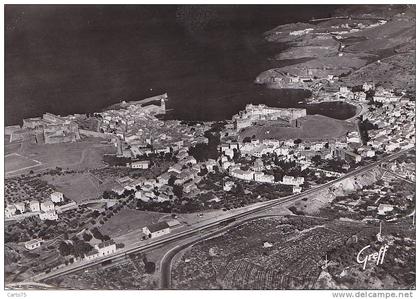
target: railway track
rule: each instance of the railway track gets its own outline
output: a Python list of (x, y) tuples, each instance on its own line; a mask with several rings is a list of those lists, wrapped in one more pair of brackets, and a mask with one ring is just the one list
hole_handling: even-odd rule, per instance
[(181, 232), (170, 235), (166, 238), (157, 240), (154, 242), (149, 244), (137, 246), (134, 248), (127, 249), (108, 256), (91, 261), (86, 261), (80, 265), (76, 265), (70, 268), (65, 267), (58, 269), (54, 272), (49, 273), (36, 276), (31, 278), (32, 281), (39, 282), (45, 281), (47, 279), (55, 278), (60, 276), (78, 271), (92, 266), (100, 264), (108, 260), (115, 261), (121, 258), (127, 258), (128, 255), (159, 247), (193, 236), (198, 233), (202, 233), (217, 227), (222, 229), (224, 223), (232, 223), (245, 218), (250, 215), (264, 211), (280, 205), (296, 201), (330, 187), (335, 184), (343, 180), (371, 170), (376, 167), (380, 166), (384, 162), (392, 160), (412, 150), (411, 148), (390, 155), (378, 161), (371, 164), (355, 170), (339, 178), (322, 185), (303, 192), (297, 195), (291, 195), (283, 198), (271, 200), (265, 204), (258, 207), (231, 215), (219, 220), (202, 225), (193, 227)]

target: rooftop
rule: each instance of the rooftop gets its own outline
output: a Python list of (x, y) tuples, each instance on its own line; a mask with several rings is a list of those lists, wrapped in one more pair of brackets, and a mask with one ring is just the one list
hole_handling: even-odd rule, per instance
[(164, 229), (169, 228), (169, 226), (167, 222), (158, 222), (160, 223), (152, 224), (148, 226), (147, 227), (151, 233), (153, 233)]
[(108, 240), (99, 244), (98, 243), (98, 248), (104, 248), (115, 244), (115, 241), (111, 239), (112, 240)]

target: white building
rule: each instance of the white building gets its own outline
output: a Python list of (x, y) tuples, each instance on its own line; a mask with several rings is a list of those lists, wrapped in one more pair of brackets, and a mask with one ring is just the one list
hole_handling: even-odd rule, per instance
[(302, 189), (303, 188), (295, 185), (293, 187), (293, 192), (294, 194), (301, 193)]
[(5, 217), (8, 218), (9, 218), (15, 215), (17, 209), (16, 208), (14, 205), (7, 205), (5, 209)]
[(385, 145), (385, 150), (388, 152), (394, 151), (394, 150), (399, 148), (399, 143), (393, 142), (389, 142), (389, 143)]
[(369, 84), (366, 82), (365, 82), (362, 87), (364, 91), (368, 91), (374, 88), (375, 87), (374, 84)]
[(254, 176), (254, 172), (249, 170), (245, 171), (240, 169), (235, 169), (231, 171), (231, 176), (241, 179), (246, 180), (253, 180)]
[(48, 212), (40, 213), (39, 216), (42, 221), (43, 220), (58, 220), (58, 216), (55, 211), (46, 211)]
[(99, 244), (95, 245), (95, 248), (98, 252), (98, 256), (103, 256), (111, 254), (116, 252), (116, 244), (112, 239), (107, 241), (106, 241)]
[(392, 205), (386, 204), (380, 204), (378, 207), (378, 215), (385, 215), (387, 212), (391, 212), (392, 211), (394, 207)]
[(274, 183), (274, 177), (273, 175), (269, 175), (262, 172), (255, 172), (254, 175), (254, 180), (258, 182), (267, 183)]
[(346, 86), (342, 86), (339, 88), (339, 92), (342, 93), (348, 93), (349, 91), (348, 87)]
[(166, 202), (171, 200), (168, 195), (164, 194), (159, 194), (155, 200), (157, 202)]
[(207, 169), (209, 172), (213, 172), (214, 170), (214, 166), (217, 166), (217, 162), (213, 159), (210, 159), (206, 161), (205, 165)]
[(355, 132), (352, 132), (348, 133), (347, 137), (346, 140), (347, 138), (347, 143), (359, 143), (361, 142), (360, 137), (358, 133), (358, 132), (353, 131)]
[(234, 153), (233, 149), (229, 149), (231, 148), (227, 149), (224, 151), (224, 154), (230, 158), (231, 159), (233, 159), (234, 155)]
[(40, 205), (38, 201), (37, 200), (33, 200), (29, 203), (29, 207), (32, 212), (39, 212), (40, 210)]
[(41, 202), (41, 203), (40, 207), (42, 211), (46, 212), (51, 211), (55, 209), (54, 203), (50, 200), (45, 201)]
[(99, 254), (98, 250), (94, 249), (92, 250), (86, 254), (85, 253), (85, 258), (83, 259), (88, 260), (92, 260), (97, 258), (98, 256), (99, 258)]
[(228, 191), (232, 190), (232, 189), (235, 185), (236, 184), (232, 181), (225, 181), (223, 184), (223, 190), (228, 192)]
[(290, 176), (284, 176), (282, 182), (282, 184), (289, 185), (294, 185), (298, 186), (304, 183), (304, 178), (302, 177), (295, 177), (297, 178)]
[(150, 165), (150, 162), (148, 161), (137, 161), (130, 163), (130, 167), (134, 169), (148, 169)]
[(155, 238), (170, 233), (170, 228), (167, 222), (158, 222), (160, 223), (152, 224), (150, 225), (145, 227), (142, 229), (143, 233), (149, 237), (150, 238)]
[(234, 165), (234, 164), (228, 161), (224, 161), (222, 164), (222, 168), (226, 170), (231, 166)]
[(64, 198), (63, 193), (56, 191), (51, 194), (51, 201), (55, 203), (63, 202), (64, 200)]
[(42, 239), (35, 239), (25, 242), (25, 248), (29, 250), (32, 250), (37, 248), (40, 247), (43, 241)]

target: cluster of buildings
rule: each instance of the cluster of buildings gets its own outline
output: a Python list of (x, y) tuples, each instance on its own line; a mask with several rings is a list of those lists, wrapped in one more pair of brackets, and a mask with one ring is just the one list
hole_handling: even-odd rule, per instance
[(388, 22), (385, 20), (379, 20), (378, 22), (370, 23), (365, 23), (355, 20), (348, 23), (341, 24), (339, 25), (335, 25), (331, 26), (332, 29), (337, 31), (325, 32), (324, 33), (324, 29), (307, 28), (298, 30), (290, 31), (289, 36), (301, 36), (309, 34), (312, 34), (321, 36), (326, 34), (333, 35), (337, 37), (337, 39), (342, 39), (342, 35), (350, 33), (355, 33), (365, 29), (370, 29), (382, 25), (386, 24)]
[(70, 142), (74, 142), (80, 139), (79, 127), (72, 116), (63, 117), (49, 113), (45, 113), (42, 117), (39, 117), (24, 119), (22, 127), (18, 125), (5, 127), (5, 134), (10, 136), (10, 142), (27, 140), (34, 143), (49, 144)]
[(383, 178), (382, 176), (383, 182), (379, 185), (364, 186), (363, 191), (363, 195), (356, 199), (353, 197), (342, 197), (338, 198), (334, 205), (345, 211), (349, 211), (353, 213), (357, 213), (359, 217), (363, 217), (363, 221), (369, 222), (373, 221), (377, 221), (382, 218), (388, 221), (396, 218), (399, 213), (402, 217), (405, 213), (401, 211), (409, 211), (411, 212), (414, 206), (415, 195), (409, 190), (404, 190), (402, 194), (393, 191), (395, 185), (390, 183), (396, 178), (393, 175), (385, 172)]
[[(165, 114), (165, 103), (167, 96), (166, 94), (155, 98), (160, 99), (161, 105), (159, 106), (153, 104), (146, 106), (142, 104), (132, 104), (128, 105), (123, 109), (113, 110), (109, 110), (100, 113), (100, 121), (98, 129), (102, 133), (114, 136), (113, 140), (117, 150), (117, 156), (134, 159), (152, 154), (167, 154), (198, 143), (207, 143), (208, 139), (204, 137), (204, 133), (209, 127), (205, 125), (198, 125), (193, 128), (181, 124), (181, 121), (172, 120), (162, 121), (155, 117), (158, 114)], [(144, 164), (138, 168), (146, 168)], [(135, 162), (131, 167), (136, 168)]]
[(261, 104), (257, 105), (249, 104), (245, 106), (245, 110), (240, 111), (237, 115), (234, 115), (232, 119), (234, 122), (236, 131), (239, 131), (244, 128), (249, 127), (256, 123), (260, 121), (278, 121), (282, 120), (287, 123), (291, 123), (292, 121), (302, 117), (306, 116), (306, 109), (294, 108), (283, 108), (269, 107), (265, 105)]
[[(360, 148), (360, 139), (357, 132), (349, 132), (346, 137), (347, 142), (334, 140), (324, 141), (310, 141), (306, 140), (298, 143), (291, 139), (283, 141), (270, 139), (263, 140), (253, 139), (249, 142), (243, 143), (232, 141), (223, 142), (219, 147), (221, 154), (219, 160), (222, 168), (226, 170), (238, 168), (242, 166), (235, 164), (234, 157), (236, 152), (238, 156), (260, 158), (264, 156), (275, 156), (280, 160), (287, 162), (296, 162), (302, 166), (302, 170), (307, 168), (312, 165), (311, 159), (315, 156), (320, 156), (321, 159), (326, 160), (336, 158), (342, 159), (351, 162), (359, 163), (363, 157), (361, 155), (354, 153), (354, 148)], [(266, 165), (262, 168), (256, 168), (260, 171), (266, 169), (268, 170), (275, 166), (273, 165)], [(263, 177), (263, 180), (269, 180), (269, 177)], [(251, 177), (248, 173), (247, 178)]]
[[(198, 163), (196, 159), (188, 154), (187, 149), (183, 148), (176, 153), (177, 163), (169, 167), (167, 171), (163, 173), (156, 178), (150, 179), (140, 178), (135, 180), (128, 178), (124, 182), (120, 181), (125, 186), (114, 188), (113, 191), (121, 195), (126, 190), (131, 190), (135, 191), (135, 198), (147, 202), (160, 202), (171, 201), (175, 199), (175, 195), (173, 189), (173, 185), (182, 187), (183, 193), (191, 196), (199, 192), (197, 184), (203, 179), (204, 175), (210, 172), (214, 172), (214, 166), (217, 166), (217, 162), (211, 159), (203, 163)], [(173, 180), (171, 184), (169, 180)]]
[(385, 24), (388, 22), (385, 20), (378, 20), (380, 21), (374, 23), (368, 24), (364, 24), (360, 22), (356, 23), (356, 21), (355, 21), (351, 24), (347, 23), (335, 26), (332, 26), (333, 29), (339, 30), (341, 31), (332, 31), (331, 34), (336, 36), (338, 40), (344, 38), (340, 35), (342, 35), (350, 33), (354, 33), (358, 32), (362, 30), (368, 29), (380, 26)]
[(283, 176), (282, 181), (275, 181), (275, 177), (273, 175), (267, 174), (262, 171), (256, 171), (252, 168), (247, 170), (242, 170), (240, 165), (237, 164), (229, 168), (229, 172), (230, 176), (243, 180), (252, 181), (263, 183), (278, 184), (289, 185), (293, 187), (293, 193), (299, 193), (302, 191), (302, 187), (300, 187), (304, 182), (304, 177)]
[(54, 192), (50, 194), (50, 198), (43, 201), (33, 200), (25, 202), (17, 202), (13, 204), (8, 204), (5, 209), (5, 218), (12, 218), (18, 215), (26, 216), (31, 216), (38, 215), (41, 220), (58, 220), (58, 214), (66, 211), (72, 209), (77, 208), (77, 204), (73, 201), (66, 204), (64, 204), (65, 199), (62, 192)]
[(388, 169), (389, 169), (393, 172), (398, 174), (412, 181), (415, 181), (416, 170), (415, 163), (411, 163), (401, 162), (397, 163), (396, 161), (393, 162), (388, 164)]
[(382, 105), (364, 114), (363, 119), (374, 125), (375, 129), (369, 131), (369, 136), (370, 140), (366, 143), (372, 150), (390, 153), (399, 149), (407, 149), (415, 146), (415, 103), (405, 98), (394, 96), (388, 92), (384, 96), (382, 92), (378, 97), (374, 97), (374, 102), (380, 102)]

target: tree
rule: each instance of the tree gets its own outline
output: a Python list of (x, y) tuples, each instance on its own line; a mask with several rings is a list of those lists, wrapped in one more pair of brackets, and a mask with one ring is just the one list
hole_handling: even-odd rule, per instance
[(171, 175), (168, 181), (168, 185), (170, 186), (174, 186), (174, 182), (176, 181), (177, 178), (175, 177), (177, 176)]
[(243, 195), (244, 193), (244, 189), (241, 183), (237, 183), (236, 186), (235, 193), (238, 195)]
[(208, 150), (208, 145), (204, 143), (199, 143), (193, 147), (190, 148), (189, 153), (190, 155), (194, 157), (197, 161), (202, 162), (206, 161), (209, 157)]
[(63, 241), (61, 242), (60, 243), (58, 249), (59, 249), (60, 255), (64, 257), (64, 256), (68, 256), (68, 255), (72, 254), (72, 246), (69, 244)]
[(84, 233), (83, 236), (84, 241), (88, 242), (92, 239), (92, 235), (87, 233)]
[(94, 248), (88, 243), (82, 240), (78, 239), (74, 241), (73, 250), (74, 248), (74, 255), (77, 257), (85, 257), (83, 256)]
[(145, 265), (145, 270), (147, 274), (152, 274), (156, 271), (155, 270), (156, 267), (154, 262), (146, 262)]
[(179, 198), (182, 198), (183, 194), (183, 186), (181, 185), (174, 185), (173, 187), (173, 191), (175, 195)]
[(251, 142), (251, 138), (250, 137), (246, 137), (243, 139), (243, 143), (250, 143)]
[(315, 165), (319, 165), (322, 161), (322, 159), (320, 155), (316, 155), (312, 157), (311, 160), (314, 164), (315, 162)]
[(197, 174), (200, 176), (205, 176), (208, 172), (208, 171), (206, 167), (202, 168), (201, 168), (199, 173)]
[(156, 267), (154, 262), (151, 262), (147, 260), (147, 256), (144, 256), (143, 259), (142, 259), (145, 266), (145, 270), (147, 274), (152, 274), (156, 271), (155, 270)]
[(92, 233), (94, 238), (100, 240), (104, 239), (103, 238), (103, 235), (102, 234), (97, 227), (96, 227), (92, 229), (91, 232)]

